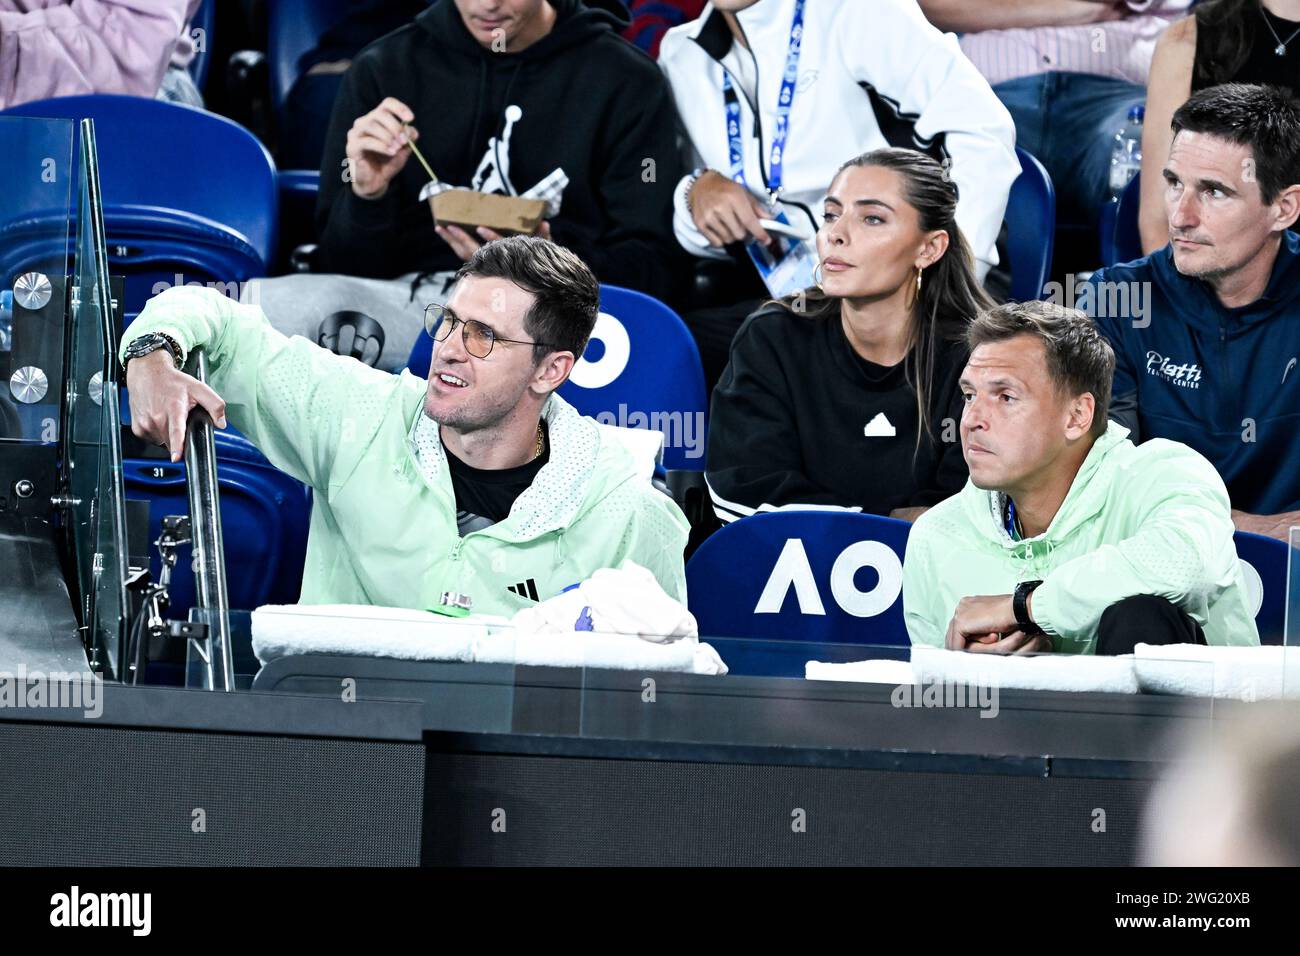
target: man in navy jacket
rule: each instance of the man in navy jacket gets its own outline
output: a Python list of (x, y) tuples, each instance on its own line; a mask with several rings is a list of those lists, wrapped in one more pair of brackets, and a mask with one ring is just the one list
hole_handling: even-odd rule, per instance
[(1175, 135), (1163, 173), (1171, 244), (1146, 258), (1098, 271), (1080, 291), (1078, 306), (1093, 315), (1118, 355), (1109, 416), (1130, 428), (1136, 441), (1163, 437), (1189, 445), (1213, 462), (1228, 487), (1237, 529), (1285, 538), (1290, 525), (1300, 524), (1300, 238), (1292, 229), (1300, 214), (1300, 105), (1275, 88), (1231, 83), (1197, 92), (1175, 113), (1172, 124)]

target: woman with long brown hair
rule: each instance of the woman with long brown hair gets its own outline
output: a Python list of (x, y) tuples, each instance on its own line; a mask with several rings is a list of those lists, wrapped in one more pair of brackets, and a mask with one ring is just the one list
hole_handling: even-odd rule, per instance
[(725, 522), (763, 507), (793, 504), (835, 505), (909, 518), (960, 489), (967, 477), (957, 432), (962, 400), (956, 382), (967, 357), (961, 337), (974, 315), (992, 304), (978, 282), (971, 252), (954, 219), (958, 194), (944, 166), (918, 151), (891, 148), (872, 151), (843, 164), (829, 188), (818, 236), (818, 287), (763, 307), (747, 319), (732, 345), (730, 362), (713, 394), (707, 476), (717, 515)]

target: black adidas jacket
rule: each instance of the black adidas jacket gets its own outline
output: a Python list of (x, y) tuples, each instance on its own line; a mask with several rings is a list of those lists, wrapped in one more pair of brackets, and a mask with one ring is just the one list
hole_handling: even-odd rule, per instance
[(709, 427), (707, 478), (717, 514), (724, 522), (751, 513), (761, 505), (812, 504), (859, 507), (865, 512), (886, 515), (895, 508), (932, 505), (960, 490), (968, 477), (958, 434), (962, 406), (958, 380), (967, 358), (964, 346), (947, 342), (941, 349), (928, 405), (929, 432), (917, 447), (916, 392), (907, 382), (903, 364), (889, 368), (865, 361), (851, 347), (838, 316), (815, 318), (796, 315), (781, 306), (770, 306), (750, 316), (733, 341), (729, 364), (713, 394)]
[[(518, 54), (495, 53), (480, 46), (465, 28), (452, 0), (438, 0), (412, 22), (363, 49), (346, 74), (333, 110), (324, 153), (317, 216), (322, 269), (370, 277), (390, 278), (412, 271), (455, 270), (461, 261), (435, 233), (429, 206), (417, 198), (429, 177), (413, 156), (379, 200), (360, 200), (343, 177), (347, 133), (353, 122), (391, 95), (411, 107), (420, 136), (417, 145), (442, 182), (469, 187), (488, 155), (489, 139), (504, 140), (497, 151), (508, 171), (508, 186), (497, 189), (500, 178), (489, 177), (484, 191), (523, 193), (560, 166), (569, 177), (559, 216), (551, 222), (552, 238), (580, 255), (602, 280), (669, 298), (678, 250), (671, 231), (673, 187), (682, 174), (676, 143), (676, 115), (667, 86), (654, 62), (619, 36), (628, 19), (619, 0), (551, 0), (559, 16), (551, 33)], [(504, 117), (508, 105), (518, 107), (520, 117), (510, 125)]]

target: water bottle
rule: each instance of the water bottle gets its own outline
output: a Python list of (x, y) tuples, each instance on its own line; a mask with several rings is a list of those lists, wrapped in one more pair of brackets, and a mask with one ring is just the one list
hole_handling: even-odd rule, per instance
[(13, 294), (11, 289), (0, 290), (0, 352), (12, 352), (12, 312)]
[(1110, 197), (1111, 201), (1118, 201), (1131, 180), (1140, 170), (1142, 157), (1141, 152), (1142, 126), (1144, 118), (1144, 106), (1136, 105), (1130, 109), (1126, 123), (1115, 135), (1112, 147), (1109, 181)]

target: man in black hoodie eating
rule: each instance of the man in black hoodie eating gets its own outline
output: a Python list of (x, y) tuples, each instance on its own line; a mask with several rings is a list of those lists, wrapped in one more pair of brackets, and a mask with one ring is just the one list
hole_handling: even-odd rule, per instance
[(421, 330), (424, 305), (447, 298), (452, 273), (494, 232), (436, 226), (421, 191), (431, 178), (412, 153), (412, 140), (442, 183), (486, 192), (520, 196), (561, 170), (558, 212), (537, 230), (580, 255), (601, 280), (671, 299), (677, 271), (671, 224), (673, 187), (681, 175), (675, 142), (676, 120), (670, 94), (654, 62), (618, 36), (628, 17), (619, 0), (436, 0), (410, 24), (371, 44), (353, 60), (336, 101), (326, 139), (317, 211), (319, 250), (315, 268), (331, 275), (296, 275), (251, 284), (245, 297), (261, 305), (277, 329), (315, 339), (319, 321), (334, 311), (358, 310), (378, 319), (387, 335), (379, 367), (399, 370)]

